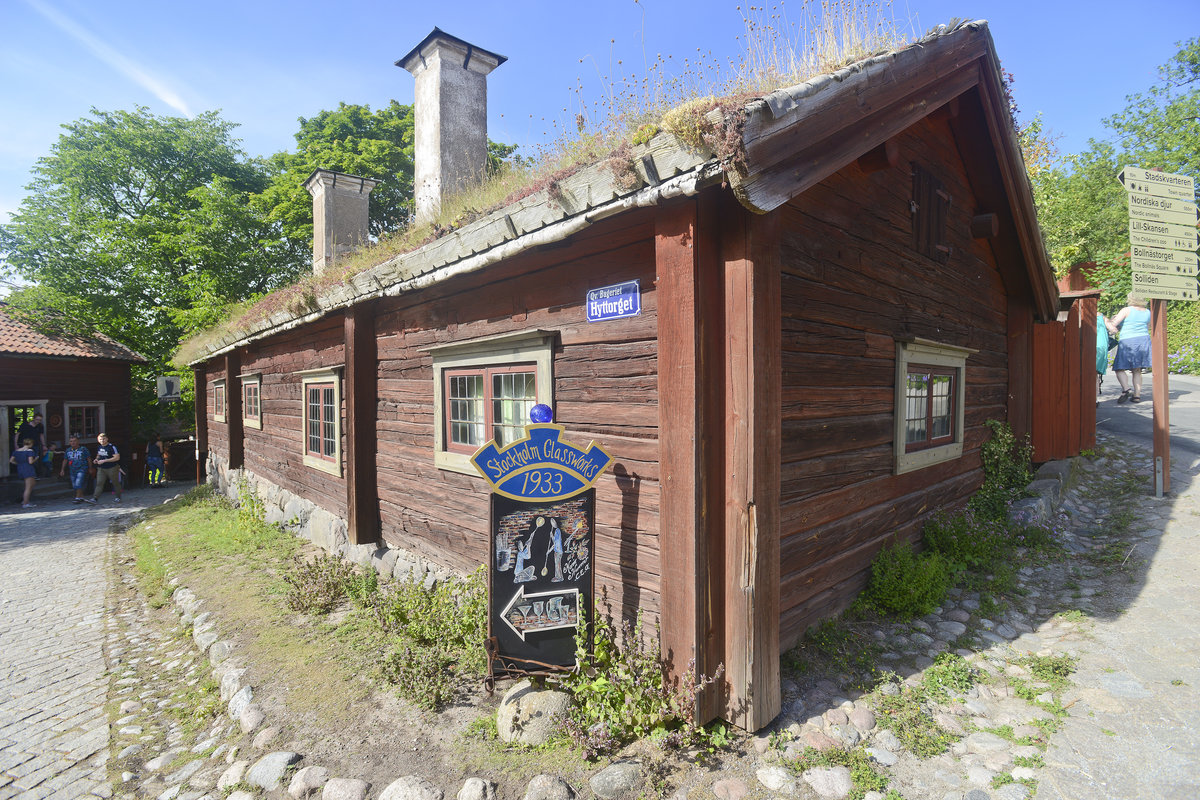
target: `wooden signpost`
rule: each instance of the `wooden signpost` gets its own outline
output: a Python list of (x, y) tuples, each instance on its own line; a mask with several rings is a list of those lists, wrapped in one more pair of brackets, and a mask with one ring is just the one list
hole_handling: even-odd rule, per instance
[(1151, 300), (1152, 360), (1157, 367), (1153, 371), (1153, 430), (1156, 496), (1161, 497), (1170, 490), (1169, 410), (1168, 395), (1167, 301), (1193, 301), (1197, 300), (1198, 240), (1196, 227), (1200, 216), (1196, 203), (1193, 177), (1126, 165), (1117, 177), (1126, 188), (1129, 204), (1132, 280), (1134, 292)]
[[(490, 535), (488, 665), (487, 686), (490, 692), (497, 677), (547, 673), (574, 668), (576, 661), (576, 637), (582, 621), (593, 619), (593, 583), (595, 482), (611, 463), (611, 457), (594, 442), (584, 449), (562, 439), (563, 427), (551, 423), (553, 413), (547, 405), (534, 406), (525, 438), (500, 447), (492, 440), (470, 459), (492, 488)], [(590, 627), (582, 632), (590, 643)]]

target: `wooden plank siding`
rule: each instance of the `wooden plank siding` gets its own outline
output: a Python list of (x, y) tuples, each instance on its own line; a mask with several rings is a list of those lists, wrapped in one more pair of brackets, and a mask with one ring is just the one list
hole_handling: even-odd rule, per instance
[[(780, 553), (782, 645), (794, 643), (808, 625), (848, 604), (865, 583), (867, 568), (878, 549), (892, 536), (915, 539), (924, 520), (938, 507), (961, 505), (982, 480), (979, 448), (988, 435), (984, 420), (1007, 418), (1009, 366), (1008, 291), (987, 240), (973, 240), (969, 227), (977, 205), (945, 114), (921, 120), (895, 139), (899, 166), (867, 172), (852, 164), (816, 185), (782, 209), (782, 396)], [(958, 459), (900, 475), (893, 474), (893, 448), (896, 340), (916, 337), (975, 350), (966, 363), (964, 454)], [(947, 265), (938, 264), (912, 250), (912, 162), (920, 165), (940, 180), (951, 197), (945, 239), (952, 249)]]
[[(130, 385), (131, 367), (129, 362), (104, 359), (46, 358), (31, 356), (0, 356), (0, 404), (9, 404), (13, 401), (46, 400), (44, 425), (46, 446), (56, 441), (65, 448), (69, 434), (66, 428), (69, 421), (65, 412), (65, 403), (104, 403), (104, 429), (126, 459), (133, 453)], [(93, 438), (86, 446), (93, 454), (96, 446)], [(51, 424), (55, 418), (62, 418), (58, 427)], [(10, 439), (17, 431), (9, 430)]]
[[(284, 334), (253, 343), (241, 352), (241, 369), (244, 374), (261, 374), (262, 430), (244, 425), (245, 467), (252, 473), (286, 488), (345, 519), (348, 514), (345, 468), (346, 392), (342, 392), (341, 427), (343, 437), (341, 477), (304, 465), (304, 451), (302, 371), (344, 366), (344, 319), (338, 314)], [(210, 421), (210, 437), (218, 431), (226, 434), (229, 426)], [(230, 385), (229, 393), (241, 392), (236, 379)]]
[[(653, 214), (639, 211), (597, 226), (572, 240), (571, 247), (544, 248), (507, 261), (483, 273), (445, 281), (417, 294), (379, 300), (376, 321), (378, 337), (377, 474), (382, 537), (386, 543), (414, 551), (459, 570), (469, 572), (488, 560), (488, 486), (482, 477), (438, 469), (434, 464), (434, 372), (430, 346), (531, 329), (557, 331), (553, 362), (555, 420), (566, 427), (565, 438), (583, 446), (594, 439), (614, 457), (614, 465), (597, 483), (595, 560), (597, 591), (605, 591), (615, 613), (629, 618), (641, 607), (652, 621), (658, 617), (660, 592), (657, 314)], [(641, 315), (597, 324), (586, 321), (586, 290), (635, 279), (641, 280)]]
[(1096, 320), (1097, 292), (1063, 301), (1069, 306), (1060, 320), (1034, 325), (1032, 338), (1033, 370), (1032, 431), (1033, 461), (1039, 462), (1072, 457), (1095, 446), (1096, 411), (1095, 398)]

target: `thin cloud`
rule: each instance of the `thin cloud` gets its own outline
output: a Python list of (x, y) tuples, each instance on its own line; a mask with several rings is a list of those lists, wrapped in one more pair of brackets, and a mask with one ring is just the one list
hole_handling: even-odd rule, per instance
[(25, 0), (26, 4), (52, 24), (79, 42), (101, 61), (153, 94), (160, 101), (190, 118), (192, 114), (185, 101), (173, 90), (157, 77), (149, 73), (146, 69), (120, 53), (56, 10), (37, 0)]

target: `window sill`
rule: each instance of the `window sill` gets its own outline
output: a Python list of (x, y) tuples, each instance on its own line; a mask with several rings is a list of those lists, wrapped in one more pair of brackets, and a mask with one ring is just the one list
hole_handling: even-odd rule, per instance
[(342, 472), (340, 463), (326, 460), (309, 455), (305, 455), (303, 461), (305, 465), (312, 468), (338, 477), (342, 477)]
[(904, 454), (897, 459), (895, 474), (902, 474), (960, 458), (962, 454), (962, 442), (955, 443)]
[(477, 477), (482, 477), (470, 459), (471, 457), (462, 453), (440, 451), (435, 453), (435, 466), (442, 470)]

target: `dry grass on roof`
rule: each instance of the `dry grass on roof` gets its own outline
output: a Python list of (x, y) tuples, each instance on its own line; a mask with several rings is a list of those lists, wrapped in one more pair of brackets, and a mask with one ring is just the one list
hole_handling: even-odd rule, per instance
[[(563, 108), (564, 123), (552, 122), (546, 143), (529, 157), (512, 162), (480, 185), (444, 199), (439, 217), (431, 224), (411, 225), (339, 260), (337, 266), (252, 302), (231, 308), (227, 322), (184, 343), (173, 359), (181, 366), (250, 333), (256, 325), (283, 311), (294, 318), (318, 311), (320, 296), (353, 276), (423, 246), (501, 208), (547, 189), (552, 196), (556, 184), (589, 165), (632, 158), (632, 150), (665, 129), (685, 145), (714, 151), (728, 169), (737, 167), (740, 128), (730, 123), (750, 100), (833, 71), (870, 56), (901, 48), (914, 39), (908, 22), (895, 19), (891, 0), (803, 0), (796, 22), (790, 19), (785, 5), (737, 7), (745, 23), (741, 56), (724, 64), (703, 49), (679, 59), (659, 54), (642, 76), (623, 72), (619, 61), (601, 80), (605, 87), (600, 97), (587, 101), (582, 80), (574, 88), (576, 108)], [(707, 115), (718, 108), (727, 124), (715, 129)]]

